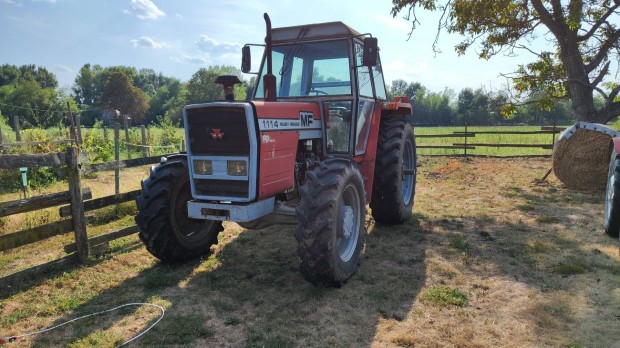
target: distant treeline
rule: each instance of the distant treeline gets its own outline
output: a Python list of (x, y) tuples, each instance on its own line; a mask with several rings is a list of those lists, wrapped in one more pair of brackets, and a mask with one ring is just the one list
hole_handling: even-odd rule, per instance
[[(212, 100), (223, 100), (222, 87), (213, 83), (218, 75), (236, 75), (242, 78), (240, 70), (232, 66), (212, 66), (200, 69), (193, 74), (189, 81), (184, 81), (158, 73), (151, 69), (140, 69), (124, 66), (103, 67), (99, 65), (85, 64), (80, 70), (70, 90), (60, 89), (55, 75), (43, 67), (32, 65), (17, 66), (5, 64), (0, 67), (0, 123), (12, 125), (13, 116), (19, 116), (22, 128), (38, 127), (43, 128), (69, 124), (69, 112), (80, 114), (82, 125), (91, 126), (98, 120), (106, 122), (120, 121), (124, 117), (128, 117), (133, 125), (161, 123), (164, 119), (175, 124), (181, 124), (182, 109), (184, 105)], [(542, 110), (532, 103), (517, 107), (516, 112), (507, 117), (502, 115), (501, 110), (508, 100), (505, 94), (467, 88), (457, 93), (452, 89), (448, 88), (441, 92), (430, 91), (420, 83), (396, 80), (391, 83), (388, 93), (392, 95), (405, 95), (410, 97), (414, 112), (413, 122), (417, 124), (448, 125), (499, 125), (506, 124), (545, 125), (554, 123), (567, 124), (574, 122), (568, 103), (564, 101), (558, 101), (546, 110)], [(253, 78), (235, 87), (235, 99), (244, 100), (253, 82)]]

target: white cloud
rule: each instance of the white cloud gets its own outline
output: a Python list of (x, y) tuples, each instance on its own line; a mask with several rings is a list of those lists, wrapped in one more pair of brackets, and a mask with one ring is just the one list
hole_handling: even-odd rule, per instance
[(165, 16), (165, 13), (157, 7), (154, 3), (149, 0), (131, 0), (131, 4), (133, 9), (133, 12), (125, 10), (124, 13), (131, 13), (135, 14), (138, 18), (143, 19), (156, 19), (160, 17)]
[(199, 49), (206, 52), (209, 51), (219, 50), (232, 51), (239, 51), (242, 47), (239, 43), (220, 42), (216, 40), (211, 38), (207, 35), (201, 35), (198, 40), (195, 44)]
[(211, 61), (205, 56), (198, 56), (182, 55), (180, 56), (171, 58), (175, 61), (188, 64), (197, 65), (207, 65), (211, 64)]
[(158, 42), (149, 37), (140, 37), (142, 38), (132, 40), (130, 41), (134, 47), (143, 47), (157, 49), (167, 47), (167, 44), (163, 42)]
[(55, 66), (54, 64), (54, 69), (57, 71), (71, 73), (75, 72), (70, 67), (60, 64), (56, 64)]
[(31, 0), (34, 2), (42, 2), (55, 3), (58, 1), (56, 0)]
[(17, 1), (13, 0), (1, 0), (1, 2), (6, 3), (10, 5), (21, 6), (21, 3)]

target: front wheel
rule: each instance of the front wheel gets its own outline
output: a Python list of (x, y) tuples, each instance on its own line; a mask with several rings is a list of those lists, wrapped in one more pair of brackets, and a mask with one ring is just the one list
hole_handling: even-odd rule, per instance
[(618, 237), (620, 229), (620, 158), (614, 149), (612, 153), (609, 166), (607, 185), (605, 204), (605, 215), (604, 222), (606, 235), (607, 234), (612, 237)]
[(353, 275), (358, 266), (361, 252), (365, 238), (365, 194), (363, 180), (357, 164), (349, 160), (336, 158), (326, 160), (318, 167), (308, 173), (308, 181), (301, 189), (301, 201), (296, 210), (298, 218), (298, 222), (295, 236), (298, 243), (297, 253), (300, 258), (300, 270), (306, 279), (316, 285), (333, 286), (340, 286)]
[(187, 208), (187, 202), (192, 199), (186, 155), (171, 156), (164, 162), (152, 169), (150, 177), (142, 182), (142, 193), (136, 200), (138, 211), (135, 220), (140, 230), (139, 236), (150, 253), (162, 261), (171, 262), (183, 262), (208, 254), (212, 245), (217, 243), (217, 236), (223, 229), (221, 221), (193, 219), (188, 217)]
[(415, 137), (411, 126), (403, 116), (382, 117), (380, 125), (373, 184), (373, 190), (370, 205), (373, 217), (377, 222), (387, 224), (403, 224), (412, 214), (412, 209), (414, 202), (417, 168)]

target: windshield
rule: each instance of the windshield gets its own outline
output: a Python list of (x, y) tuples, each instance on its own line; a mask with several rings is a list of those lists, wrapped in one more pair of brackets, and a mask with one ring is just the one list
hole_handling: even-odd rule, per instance
[[(310, 43), (302, 43), (286, 45), (274, 46), (272, 56), (273, 73), (276, 78), (277, 97), (295, 97), (329, 95), (351, 95), (351, 79), (347, 39), (326, 42)], [(264, 98), (262, 75), (266, 74), (266, 67), (263, 65), (255, 97), (259, 99)]]

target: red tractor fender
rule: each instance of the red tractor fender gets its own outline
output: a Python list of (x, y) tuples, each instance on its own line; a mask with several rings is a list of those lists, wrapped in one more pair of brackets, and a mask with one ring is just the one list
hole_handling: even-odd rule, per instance
[(613, 149), (615, 153), (620, 154), (620, 137), (615, 137), (612, 139), (613, 143)]

